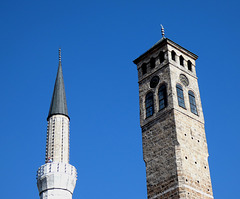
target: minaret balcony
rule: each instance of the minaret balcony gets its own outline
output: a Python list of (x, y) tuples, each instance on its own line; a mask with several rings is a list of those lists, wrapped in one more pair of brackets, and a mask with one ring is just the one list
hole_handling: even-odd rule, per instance
[(49, 190), (50, 189), (61, 189), (66, 190), (72, 193), (73, 193), (76, 184), (77, 176), (77, 171), (75, 167), (69, 164), (65, 163), (64, 163), (50, 162), (52, 163), (47, 163), (43, 165), (38, 169), (37, 174), (37, 183), (39, 191), (40, 194), (45, 191)]

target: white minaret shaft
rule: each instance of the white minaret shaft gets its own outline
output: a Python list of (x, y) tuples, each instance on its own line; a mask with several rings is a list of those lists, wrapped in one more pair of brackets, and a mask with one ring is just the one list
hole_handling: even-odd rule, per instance
[(63, 115), (54, 115), (49, 118), (48, 123), (47, 141), (46, 148), (46, 156), (45, 160), (47, 164), (50, 158), (53, 162), (58, 162), (69, 163), (69, 118)]
[(75, 167), (69, 164), (69, 118), (67, 108), (66, 98), (63, 78), (61, 60), (61, 49), (59, 49), (59, 62), (58, 71), (55, 83), (52, 99), (48, 116), (48, 125), (47, 136), (45, 164), (41, 166), (38, 170), (37, 177), (37, 183), (39, 191), (40, 199), (72, 199), (72, 195), (75, 187), (77, 174)]

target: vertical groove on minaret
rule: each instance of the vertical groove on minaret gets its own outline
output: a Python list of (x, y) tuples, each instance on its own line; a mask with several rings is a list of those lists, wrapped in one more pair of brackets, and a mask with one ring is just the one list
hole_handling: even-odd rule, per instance
[(55, 127), (55, 118), (53, 118), (52, 132), (52, 139), (51, 152), (51, 156), (53, 162), (54, 160), (54, 141)]
[(64, 136), (63, 138), (64, 134), (64, 120), (62, 117), (62, 133), (61, 146), (61, 162), (63, 162), (63, 155), (64, 145), (63, 140), (64, 142)]
[(47, 129), (47, 133), (46, 142), (46, 146), (45, 159), (45, 163), (47, 163), (48, 159), (48, 149), (49, 145), (48, 147), (49, 143), (49, 122), (48, 120)]
[(68, 164), (70, 160), (70, 121), (68, 124)]

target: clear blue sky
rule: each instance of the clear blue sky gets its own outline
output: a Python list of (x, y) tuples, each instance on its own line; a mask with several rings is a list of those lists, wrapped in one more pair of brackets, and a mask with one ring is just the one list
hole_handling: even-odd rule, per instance
[(47, 124), (46, 120), (49, 108), (58, 66), (58, 48), (62, 47), (62, 62), (69, 113), (71, 120), (70, 132), (71, 136), (71, 153), (70, 163), (78, 168), (78, 179), (73, 199), (146, 199), (145, 166), (142, 157), (141, 132), (139, 121), (137, 70), (132, 61), (148, 49), (161, 38), (160, 24), (164, 25), (167, 37), (198, 55), (197, 72), (206, 124), (206, 133), (209, 149), (209, 161), (214, 195), (216, 199), (239, 198), (239, 166), (240, 162), (239, 147), (240, 133), (239, 128), (240, 68), (239, 64), (240, 4), (238, 0), (188, 1), (173, 0), (169, 1), (154, 0), (144, 1), (140, 0), (136, 1), (125, 0), (117, 1), (98, 0), (89, 1), (73, 0), (69, 1), (57, 0), (39, 1), (21, 0), (1, 0), (0, 5), (0, 45), (1, 89), (0, 108), (2, 116), (0, 122), (1, 129), (0, 134), (0, 175), (1, 199), (28, 199), (39, 198), (35, 178), (38, 167), (44, 163), (45, 147)]

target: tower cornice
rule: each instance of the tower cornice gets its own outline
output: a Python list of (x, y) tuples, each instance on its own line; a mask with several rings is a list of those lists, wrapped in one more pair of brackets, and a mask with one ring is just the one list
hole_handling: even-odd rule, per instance
[(168, 44), (173, 46), (182, 52), (188, 55), (189, 56), (191, 56), (195, 61), (198, 57), (198, 56), (190, 51), (186, 49), (180, 45), (167, 38), (164, 37), (162, 38), (148, 50), (133, 61), (136, 65), (142, 60), (146, 58), (147, 57), (149, 57), (149, 54), (153, 54), (152, 53), (160, 48), (165, 45)]

